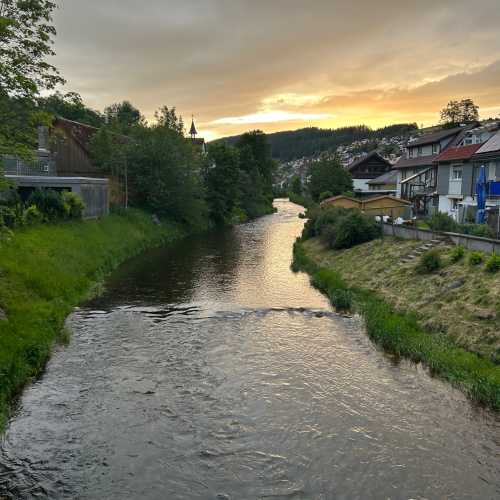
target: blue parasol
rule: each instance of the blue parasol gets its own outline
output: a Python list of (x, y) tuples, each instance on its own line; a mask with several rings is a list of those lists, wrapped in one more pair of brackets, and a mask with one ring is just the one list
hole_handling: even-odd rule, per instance
[(486, 197), (487, 196), (486, 189), (486, 171), (484, 165), (480, 167), (479, 175), (476, 184), (477, 206), (476, 223), (481, 224), (485, 223), (485, 219)]

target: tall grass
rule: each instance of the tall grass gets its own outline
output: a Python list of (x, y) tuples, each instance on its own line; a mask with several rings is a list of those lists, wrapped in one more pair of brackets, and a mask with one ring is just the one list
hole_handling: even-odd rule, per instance
[(9, 402), (31, 378), (38, 375), (44, 367), (54, 343), (62, 333), (66, 316), (71, 312), (72, 308), (94, 292), (96, 284), (110, 271), (127, 258), (139, 253), (147, 247), (157, 245), (182, 236), (182, 229), (170, 224), (155, 225), (147, 214), (131, 209), (126, 215), (112, 215), (98, 221), (84, 221), (50, 225), (42, 225), (17, 231), (9, 242), (0, 243), (0, 306), (6, 313), (8, 321), (0, 321), (0, 430), (5, 422)]
[(364, 317), (367, 332), (374, 342), (390, 353), (407, 358), (417, 363), (422, 363), (430, 369), (431, 373), (449, 381), (454, 385), (462, 389), (470, 398), (495, 410), (500, 410), (500, 366), (484, 358), (458, 347), (447, 337), (429, 333), (424, 330), (413, 315), (402, 313), (397, 311), (372, 292), (354, 287), (349, 287), (334, 269), (321, 268), (307, 255), (300, 241), (297, 241), (294, 248), (294, 270), (302, 269), (312, 275), (312, 284), (332, 299), (348, 292), (352, 300), (352, 307)]

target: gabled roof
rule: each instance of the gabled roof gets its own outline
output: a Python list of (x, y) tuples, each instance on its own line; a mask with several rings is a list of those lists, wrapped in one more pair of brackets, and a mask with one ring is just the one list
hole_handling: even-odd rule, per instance
[(377, 159), (386, 164), (390, 167), (393, 165), (384, 158), (375, 150), (368, 154), (357, 159), (347, 166), (347, 169), (350, 171), (362, 164), (366, 161), (372, 159)]
[(364, 199), (362, 203), (365, 205), (381, 199), (389, 199), (393, 201), (397, 202), (401, 204), (411, 205), (412, 203), (409, 201), (404, 199), (389, 195), (382, 195), (380, 196), (376, 196)]
[(389, 171), (374, 179), (368, 181), (367, 184), (374, 185), (392, 184), (396, 184), (397, 182), (398, 174), (397, 170), (393, 169)]
[(408, 147), (420, 146), (435, 143), (441, 141), (441, 140), (459, 133), (465, 128), (463, 127), (453, 127), (455, 128), (446, 129), (442, 130), (432, 133), (424, 135), (417, 139), (408, 143)]
[(417, 167), (421, 167), (432, 166), (433, 163), (438, 156), (438, 153), (433, 155), (423, 156), (412, 158), (406, 158), (402, 156), (396, 163), (393, 168), (396, 169)]
[(498, 151), (500, 151), (500, 131), (499, 131), (494, 135), (487, 141), (486, 141), (476, 153), (476, 154), (491, 153)]
[(331, 197), (324, 200), (320, 203), (320, 207), (331, 203), (340, 199), (346, 199), (355, 202), (356, 204), (360, 204), (361, 202), (360, 200), (355, 198), (343, 195), (336, 195), (338, 196)]
[(442, 162), (454, 161), (461, 160), (467, 160), (471, 158), (482, 146), (482, 144), (473, 144), (460, 147), (453, 147), (449, 148), (444, 151), (437, 157), (435, 161)]

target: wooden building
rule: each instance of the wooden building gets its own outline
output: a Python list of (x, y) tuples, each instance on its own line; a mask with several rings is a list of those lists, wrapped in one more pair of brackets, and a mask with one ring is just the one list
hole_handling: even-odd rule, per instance
[(329, 198), (325, 200), (320, 204), (321, 208), (338, 207), (352, 209), (358, 209), (369, 215), (377, 216), (390, 216), (394, 218), (402, 217), (407, 220), (411, 215), (411, 202), (388, 195), (377, 196), (361, 199), (357, 199), (341, 195), (335, 197)]
[(352, 162), (347, 168), (351, 175), (353, 180), (353, 186), (355, 191), (369, 191), (369, 186), (368, 182), (382, 175), (391, 170), (392, 166), (390, 162), (385, 159), (376, 151), (372, 151), (372, 152)]

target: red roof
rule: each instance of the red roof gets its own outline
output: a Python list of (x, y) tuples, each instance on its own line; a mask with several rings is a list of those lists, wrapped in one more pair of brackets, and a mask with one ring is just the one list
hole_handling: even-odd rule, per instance
[(435, 161), (442, 162), (461, 160), (468, 160), (474, 155), (477, 150), (481, 148), (482, 144), (473, 144), (460, 147), (452, 147), (447, 149), (436, 158)]

